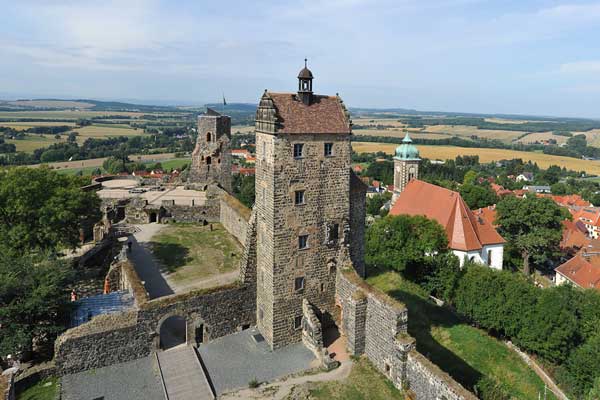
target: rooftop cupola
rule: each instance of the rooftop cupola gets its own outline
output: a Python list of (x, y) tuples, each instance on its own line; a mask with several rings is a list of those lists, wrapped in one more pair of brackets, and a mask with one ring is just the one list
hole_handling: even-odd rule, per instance
[(313, 75), (311, 71), (307, 67), (307, 59), (305, 59), (305, 65), (303, 69), (299, 72), (298, 79), (299, 80), (298, 85), (298, 95), (302, 100), (305, 105), (310, 105), (312, 98), (313, 91), (312, 90), (312, 85)]
[(395, 155), (395, 159), (406, 160), (420, 160), (419, 156), (419, 152), (417, 148), (413, 144), (408, 132), (407, 132), (404, 139), (402, 140), (402, 144), (396, 148)]

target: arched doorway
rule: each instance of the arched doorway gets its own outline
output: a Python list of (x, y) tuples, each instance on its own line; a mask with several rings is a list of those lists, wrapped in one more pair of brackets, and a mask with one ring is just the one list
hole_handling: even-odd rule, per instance
[(179, 316), (170, 316), (161, 323), (159, 330), (159, 345), (160, 349), (164, 350), (183, 344), (187, 343), (187, 322), (185, 317)]

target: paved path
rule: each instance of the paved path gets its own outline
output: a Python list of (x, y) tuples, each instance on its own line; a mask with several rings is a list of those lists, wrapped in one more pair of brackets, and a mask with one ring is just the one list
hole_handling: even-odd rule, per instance
[(332, 371), (320, 373), (312, 375), (305, 375), (274, 382), (270, 384), (262, 386), (256, 389), (244, 389), (234, 393), (230, 393), (220, 397), (221, 400), (247, 400), (251, 399), (256, 400), (281, 400), (287, 397), (294, 387), (308, 383), (317, 382), (340, 381), (348, 378), (353, 366), (353, 362), (349, 360), (341, 363), (340, 367)]
[(154, 257), (151, 250), (150, 245), (151, 238), (161, 230), (165, 225), (154, 223), (152, 224), (136, 225), (137, 231), (130, 239), (133, 244), (130, 257), (140, 278), (144, 283), (146, 289), (151, 299), (174, 294), (174, 290), (170, 286), (160, 270), (159, 264)]
[(214, 399), (213, 394), (196, 353), (193, 347), (182, 345), (157, 354), (164, 387), (168, 400), (210, 400)]
[(288, 375), (308, 370), (319, 365), (313, 353), (301, 343), (291, 345), (272, 351), (264, 339), (258, 342), (252, 336), (259, 333), (254, 327), (240, 332), (219, 338), (199, 346), (198, 351), (217, 395), (220, 396), (224, 393), (243, 388), (247, 388), (250, 381), (267, 382), (275, 380)]

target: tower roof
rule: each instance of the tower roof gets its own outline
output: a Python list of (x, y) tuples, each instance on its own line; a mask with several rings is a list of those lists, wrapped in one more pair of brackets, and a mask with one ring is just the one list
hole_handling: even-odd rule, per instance
[(305, 59), (305, 65), (303, 69), (299, 72), (298, 77), (300, 79), (313, 79), (313, 75), (311, 71), (307, 68), (307, 59)]
[(419, 156), (419, 152), (416, 146), (414, 146), (408, 132), (407, 132), (403, 140), (401, 145), (396, 148), (395, 153), (395, 158), (403, 160), (420, 160)]

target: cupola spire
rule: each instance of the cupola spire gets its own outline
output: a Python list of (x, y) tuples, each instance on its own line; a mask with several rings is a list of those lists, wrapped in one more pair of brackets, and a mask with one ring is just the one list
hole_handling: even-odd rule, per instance
[(305, 65), (303, 69), (299, 72), (298, 79), (298, 95), (302, 100), (305, 105), (310, 105), (312, 98), (313, 91), (312, 90), (312, 84), (313, 76), (312, 72), (308, 69), (307, 64), (307, 60), (305, 57)]

